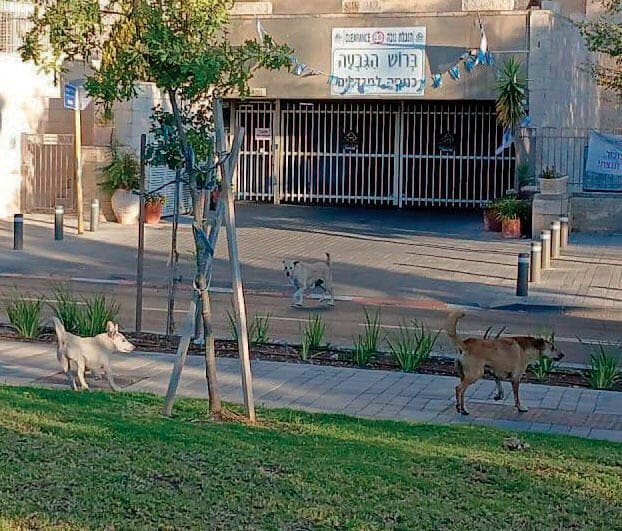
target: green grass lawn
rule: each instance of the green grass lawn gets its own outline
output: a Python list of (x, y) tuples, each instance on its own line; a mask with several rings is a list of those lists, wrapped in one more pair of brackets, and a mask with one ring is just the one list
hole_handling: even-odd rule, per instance
[(506, 451), (501, 443), (508, 433), (493, 429), (465, 426), (451, 427), (362, 420), (340, 416), (315, 415), (289, 411), (261, 411), (258, 426), (206, 421), (206, 402), (195, 400), (178, 401), (173, 419), (159, 417), (162, 399), (147, 395), (74, 392), (0, 386), (0, 528), (88, 528), (143, 529), (176, 528), (232, 529), (308, 529), (321, 528), (368, 529), (550, 529), (622, 529), (622, 445), (553, 435), (520, 434), (533, 448), (519, 452)]

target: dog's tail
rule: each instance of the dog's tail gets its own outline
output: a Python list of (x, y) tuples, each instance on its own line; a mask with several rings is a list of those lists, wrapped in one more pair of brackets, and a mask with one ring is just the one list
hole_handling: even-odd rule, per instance
[(58, 340), (57, 356), (58, 360), (62, 363), (63, 353), (65, 349), (67, 333), (65, 328), (61, 321), (57, 317), (53, 317), (53, 322)]
[(447, 319), (445, 326), (445, 330), (448, 336), (456, 346), (460, 349), (463, 347), (463, 342), (461, 338), (457, 335), (457, 322), (466, 315), (463, 311), (456, 310), (450, 313)]
[(329, 268), (331, 265), (331, 258), (329, 253), (327, 251), (326, 254), (326, 264)]

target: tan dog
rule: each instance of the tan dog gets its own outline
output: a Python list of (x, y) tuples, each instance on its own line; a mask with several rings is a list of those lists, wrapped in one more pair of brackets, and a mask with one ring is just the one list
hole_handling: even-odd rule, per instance
[(283, 260), (283, 270), (290, 283), (296, 290), (293, 296), (294, 306), (298, 307), (302, 306), (304, 294), (309, 291), (315, 288), (319, 288), (323, 290), (324, 294), (324, 298), (328, 298), (330, 306), (334, 305), (334, 297), (332, 281), (332, 275), (330, 254), (326, 252), (326, 260), (323, 262), (307, 262), (287, 260)]
[(464, 396), (467, 388), (482, 377), (487, 366), (494, 372), (497, 388), (497, 393), (494, 400), (502, 400), (504, 396), (501, 379), (511, 379), (515, 405), (519, 412), (526, 412), (528, 409), (520, 404), (519, 391), (520, 381), (529, 363), (543, 357), (549, 357), (559, 361), (564, 355), (556, 349), (552, 341), (528, 336), (519, 336), (490, 339), (470, 338), (461, 339), (456, 332), (457, 321), (465, 316), (464, 312), (457, 311), (450, 313), (446, 326), (446, 333), (463, 355), (455, 361), (460, 383), (456, 388), (456, 410), (463, 415), (469, 414), (464, 405)]
[(67, 332), (60, 320), (54, 316), (53, 320), (58, 341), (57, 357), (73, 389), (77, 391), (76, 380), (76, 375), (82, 389), (89, 389), (84, 377), (85, 371), (103, 369), (105, 373), (111, 388), (116, 391), (121, 390), (116, 384), (111, 372), (109, 355), (116, 351), (126, 353), (132, 352), (135, 348), (119, 331), (118, 325), (108, 321), (107, 326), (107, 331), (94, 337), (83, 338)]

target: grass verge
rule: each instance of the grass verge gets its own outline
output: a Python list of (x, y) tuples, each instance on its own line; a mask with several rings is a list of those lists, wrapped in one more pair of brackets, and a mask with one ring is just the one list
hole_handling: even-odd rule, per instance
[(205, 401), (179, 400), (172, 418), (159, 417), (162, 398), (139, 394), (81, 393), (33, 388), (0, 387), (0, 528), (141, 529), (177, 528), (252, 529), (409, 529), (610, 528), (622, 519), (622, 445), (553, 435), (520, 434), (532, 449), (514, 453), (503, 448), (504, 431), (482, 427), (421, 425), (384, 421), (370, 421), (340, 416), (318, 415), (289, 411), (261, 411), (259, 426), (208, 421)]

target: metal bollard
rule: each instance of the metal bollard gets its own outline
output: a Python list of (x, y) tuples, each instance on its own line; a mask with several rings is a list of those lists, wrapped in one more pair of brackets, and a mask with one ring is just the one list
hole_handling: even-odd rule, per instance
[(569, 218), (565, 216), (560, 217), (560, 245), (561, 249), (566, 248), (568, 244), (569, 226)]
[(542, 249), (541, 256), (541, 269), (545, 270), (550, 268), (551, 238), (551, 232), (548, 230), (543, 230), (541, 233), (541, 245)]
[(63, 240), (64, 213), (64, 206), (56, 206), (55, 211), (54, 236), (55, 240)]
[(23, 214), (14, 214), (14, 241), (13, 250), (23, 250)]
[(531, 282), (536, 283), (541, 280), (542, 251), (542, 247), (541, 242), (537, 242), (533, 241), (531, 245), (531, 253), (530, 274), (530, 278)]
[(90, 226), (90, 232), (96, 232), (98, 228), (100, 211), (99, 210), (99, 203), (98, 199), (94, 199), (91, 203)]
[(556, 259), (560, 258), (560, 221), (555, 221), (551, 223), (551, 258)]
[(520, 253), (518, 257), (518, 266), (517, 281), (516, 296), (528, 296), (529, 271), (529, 262), (530, 258), (528, 253)]

